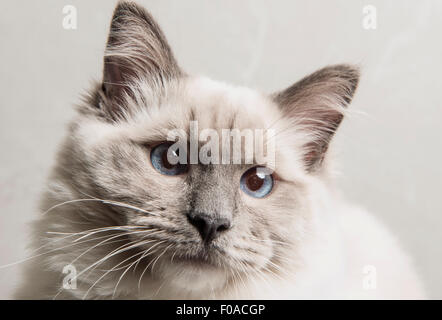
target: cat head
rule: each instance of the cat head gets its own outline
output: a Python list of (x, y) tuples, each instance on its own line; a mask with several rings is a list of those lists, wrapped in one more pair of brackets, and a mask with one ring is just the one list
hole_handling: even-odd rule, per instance
[[(231, 86), (202, 77), (190, 76), (180, 68), (161, 30), (150, 14), (133, 3), (120, 2), (114, 12), (105, 54), (103, 81), (95, 88), (72, 125), (68, 144), (59, 162), (67, 173), (74, 189), (99, 199), (107, 200), (108, 215), (95, 218), (111, 225), (138, 226), (150, 231), (129, 234), (130, 240), (136, 242), (147, 267), (146, 274), (163, 279), (170, 279), (176, 286), (193, 289), (224, 286), (237, 274), (280, 273), (296, 254), (296, 249), (308, 234), (317, 200), (312, 193), (315, 187), (322, 184), (327, 171), (326, 156), (329, 143), (341, 121), (358, 83), (358, 70), (351, 66), (339, 65), (326, 67), (308, 76), (286, 89), (268, 96), (247, 88)], [(240, 154), (255, 154), (256, 149), (272, 151), (273, 155), (263, 162), (252, 156), (249, 162), (232, 163), (225, 159), (203, 162), (200, 155), (212, 156), (216, 151), (234, 154), (233, 146), (227, 151), (221, 140), (233, 140), (234, 133), (223, 139), (223, 131), (229, 133), (247, 130), (253, 134), (263, 129), (262, 143), (240, 145)], [(209, 141), (208, 136), (221, 138), (209, 152), (202, 147)], [(192, 153), (197, 155), (196, 163), (189, 158)], [(98, 213), (90, 211), (85, 214), (92, 216)], [(200, 135), (206, 128), (210, 134)], [(197, 132), (192, 143), (192, 133)]]

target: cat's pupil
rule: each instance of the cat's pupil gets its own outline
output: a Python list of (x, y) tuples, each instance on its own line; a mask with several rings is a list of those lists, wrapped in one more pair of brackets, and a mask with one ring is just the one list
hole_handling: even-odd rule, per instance
[(247, 187), (252, 191), (256, 191), (260, 189), (263, 185), (264, 181), (264, 179), (259, 176), (256, 172), (254, 172), (248, 176), (246, 180)]

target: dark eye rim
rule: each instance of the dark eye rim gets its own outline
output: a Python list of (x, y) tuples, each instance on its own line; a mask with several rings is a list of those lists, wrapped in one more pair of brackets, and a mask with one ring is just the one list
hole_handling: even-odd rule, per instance
[(239, 190), (240, 188), (241, 193), (243, 193), (247, 195), (249, 197), (260, 200), (260, 199), (264, 199), (268, 197), (273, 194), (276, 188), (277, 183), (278, 179), (278, 176), (275, 171), (272, 171), (272, 173), (270, 175), (272, 179), (272, 187), (270, 191), (268, 193), (261, 197), (255, 197), (245, 192), (241, 187), (241, 180), (244, 175), (251, 170), (259, 168), (267, 168), (267, 167), (260, 165), (256, 165), (254, 166), (249, 168), (242, 172), (240, 179)]
[(171, 145), (175, 142), (171, 141), (161, 141), (150, 144), (145, 144), (145, 147), (149, 149), (149, 155), (148, 157), (149, 161), (148, 161), (153, 170), (163, 176), (170, 177), (176, 177), (180, 176), (185, 175), (187, 174), (190, 167), (189, 164), (186, 164), (186, 170), (180, 173), (176, 174), (166, 174), (161, 172), (153, 165), (152, 160), (152, 153), (155, 149), (161, 145), (166, 144)]

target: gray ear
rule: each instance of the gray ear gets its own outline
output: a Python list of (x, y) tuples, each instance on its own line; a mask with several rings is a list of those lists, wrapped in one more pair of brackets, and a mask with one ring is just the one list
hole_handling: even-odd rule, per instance
[(106, 106), (110, 114), (114, 116), (120, 112), (121, 104), (126, 94), (133, 95), (132, 89), (130, 85), (135, 80), (140, 78), (150, 80), (156, 84), (161, 83), (169, 79), (180, 76), (181, 72), (162, 31), (149, 13), (135, 3), (129, 2), (120, 2), (115, 9), (111, 24), (110, 31), (104, 58), (103, 89), (106, 99)]
[(329, 143), (342, 120), (345, 109), (351, 101), (358, 84), (359, 78), (359, 72), (357, 68), (349, 65), (335, 65), (326, 67), (304, 78), (285, 90), (274, 95), (273, 98), (287, 116), (293, 118), (295, 122), (299, 124), (302, 129), (307, 131), (309, 140), (304, 147), (304, 157), (307, 169), (312, 171), (319, 167), (327, 150)]

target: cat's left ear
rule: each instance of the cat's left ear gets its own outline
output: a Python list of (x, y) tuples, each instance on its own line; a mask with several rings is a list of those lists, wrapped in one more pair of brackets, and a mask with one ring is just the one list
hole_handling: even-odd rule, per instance
[(132, 2), (119, 2), (114, 12), (104, 58), (103, 89), (106, 99), (106, 111), (113, 117), (121, 112), (121, 103), (126, 95), (133, 96), (135, 88), (131, 85), (138, 79), (145, 79), (155, 84), (181, 76), (181, 71), (177, 63), (162, 31), (151, 15), (141, 7)]
[(283, 113), (294, 121), (300, 130), (304, 130), (306, 139), (303, 149), (303, 156), (305, 163), (306, 169), (311, 172), (319, 168), (323, 160), (329, 144), (336, 130), (340, 124), (343, 118), (345, 109), (351, 101), (358, 84), (359, 78), (359, 72), (358, 68), (348, 65), (336, 65), (323, 68), (304, 78), (290, 87), (281, 92), (274, 94), (272, 98), (279, 106)]

